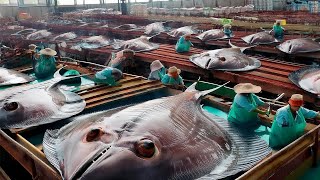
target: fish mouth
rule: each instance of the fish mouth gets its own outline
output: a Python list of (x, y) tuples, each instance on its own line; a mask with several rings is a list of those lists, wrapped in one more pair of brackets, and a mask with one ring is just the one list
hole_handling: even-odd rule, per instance
[(108, 147), (103, 148), (95, 153), (95, 154), (80, 166), (76, 172), (74, 172), (70, 179), (73, 180), (80, 179), (81, 176), (93, 165), (99, 160), (103, 158), (106, 158), (106, 156), (109, 156), (108, 151), (111, 147), (112, 146), (108, 146)]

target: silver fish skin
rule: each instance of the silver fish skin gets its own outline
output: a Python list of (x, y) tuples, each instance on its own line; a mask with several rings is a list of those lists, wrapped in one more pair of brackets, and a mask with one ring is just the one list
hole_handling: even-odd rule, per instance
[(200, 97), (206, 93), (195, 91), (190, 88), (185, 92), (174, 96), (148, 101), (138, 105), (94, 113), (73, 118), (71, 123), (58, 130), (49, 130), (45, 133), (43, 145), (45, 154), (48, 159), (60, 172), (64, 179), (80, 179), (84, 180), (91, 179), (100, 180), (104, 179), (117, 180), (131, 179), (136, 180), (163, 180), (167, 179), (186, 180), (204, 177), (211, 179), (216, 179), (226, 177), (248, 169), (270, 153), (270, 149), (264, 141), (254, 136), (243, 136), (225, 120), (215, 116), (210, 116), (200, 108)]
[(69, 40), (77, 38), (77, 35), (73, 32), (66, 32), (68, 33), (64, 33), (57, 36), (52, 39), (53, 41), (57, 40), (61, 40), (66, 41), (64, 40)]
[(292, 54), (303, 53), (320, 51), (320, 44), (311, 39), (307, 38), (298, 38), (300, 39), (296, 39), (288, 40), (284, 42), (278, 46), (277, 47), (279, 50), (288, 54)]
[(0, 86), (6, 86), (10, 85), (21, 84), (30, 82), (34, 80), (35, 79), (27, 75), (14, 70), (10, 70), (5, 68), (1, 68), (0, 66)]
[(209, 30), (204, 32), (197, 36), (196, 37), (203, 41), (213, 40), (227, 38), (227, 36), (225, 36), (224, 32), (220, 29), (211, 29), (213, 30)]
[(320, 66), (307, 66), (300, 69), (289, 74), (289, 79), (295, 84), (299, 87), (313, 94), (315, 94), (320, 95)]
[(143, 36), (141, 36), (141, 37), (125, 41), (119, 41), (115, 42), (112, 46), (116, 49), (130, 49), (136, 52), (138, 52), (149, 51), (154, 50), (159, 48), (159, 45), (155, 43), (153, 43), (149, 41), (149, 37)]
[(133, 24), (125, 24), (121, 25), (117, 27), (113, 28), (115, 29), (128, 30), (138, 29), (137, 28), (139, 27), (137, 25)]
[(202, 68), (204, 69), (217, 70), (238, 71), (245, 71), (255, 69), (260, 67), (261, 66), (261, 62), (257, 59), (251, 58), (242, 53), (240, 48), (223, 48), (225, 49), (220, 49), (208, 51), (203, 53), (194, 55), (190, 57), (190, 61)]
[(158, 34), (162, 32), (165, 32), (166, 31), (164, 25), (164, 23), (162, 22), (154, 22), (156, 23), (152, 23), (148, 25), (145, 27), (145, 31), (144, 33), (148, 35), (153, 35)]
[(66, 78), (64, 79), (54, 79), (40, 83), (36, 84), (30, 84), (23, 86), (9, 88), (1, 91), (0, 96), (0, 128), (25, 128), (53, 122), (66, 118), (70, 117), (81, 112), (85, 106), (85, 101), (78, 95), (76, 93), (65, 91), (59, 88), (60, 84), (66, 79), (72, 79), (70, 78)]
[(276, 39), (271, 35), (267, 32), (260, 32), (258, 33), (253, 34), (240, 38), (243, 40), (248, 44), (253, 44), (257, 45), (262, 44), (269, 44), (274, 43), (279, 41)]
[(46, 37), (47, 37), (53, 33), (46, 31), (48, 30), (40, 30), (38, 31), (37, 31), (26, 36), (26, 39), (31, 40), (35, 40), (40, 39)]
[(178, 37), (188, 34), (196, 34), (198, 33), (196, 29), (191, 26), (185, 26), (180, 28), (170, 31), (172, 32), (166, 33), (169, 35), (173, 37)]

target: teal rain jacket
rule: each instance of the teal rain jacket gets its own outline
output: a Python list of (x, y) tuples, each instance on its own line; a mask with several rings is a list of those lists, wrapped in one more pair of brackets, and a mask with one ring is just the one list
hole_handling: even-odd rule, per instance
[(38, 79), (43, 79), (51, 76), (55, 73), (56, 69), (56, 61), (54, 57), (52, 56), (39, 55), (41, 56), (37, 59), (36, 57), (35, 59), (33, 68), (35, 75)]
[(95, 80), (93, 80), (97, 83), (103, 84), (107, 84), (111, 86), (117, 85), (116, 84), (116, 82), (113, 76), (112, 75), (113, 68), (109, 67), (106, 68), (100, 71), (95, 74)]
[(307, 108), (302, 107), (301, 106), (297, 112), (295, 120), (288, 104), (287, 106), (278, 109), (271, 128), (271, 132), (269, 138), (269, 146), (276, 149), (281, 148), (289, 144), (301, 136), (304, 132), (305, 126), (306, 128), (306, 123), (305, 118), (314, 118), (316, 117), (318, 113), (314, 111), (306, 109)]
[(175, 48), (176, 52), (180, 53), (183, 52), (188, 52), (190, 50), (190, 46), (192, 46), (192, 44), (188, 39), (188, 41), (182, 36), (177, 42)]
[(239, 125), (255, 125), (257, 124), (259, 119), (258, 117), (258, 113), (252, 111), (254, 110), (259, 106), (263, 105), (265, 101), (260, 100), (260, 98), (254, 94), (250, 93), (247, 97), (243, 94), (237, 94), (234, 98), (234, 100), (228, 115), (228, 121), (232, 122)]
[(174, 78), (170, 76), (167, 74), (166, 74), (162, 77), (161, 81), (163, 84), (174, 85), (182, 85), (184, 84), (183, 81), (182, 77), (179, 75), (178, 78)]

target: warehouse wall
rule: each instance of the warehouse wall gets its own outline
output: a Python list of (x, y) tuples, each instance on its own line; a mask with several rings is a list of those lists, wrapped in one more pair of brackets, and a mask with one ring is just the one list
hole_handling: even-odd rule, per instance
[(16, 6), (0, 6), (0, 12), (3, 17), (16, 17), (19, 11), (20, 12), (26, 12), (30, 13), (31, 16), (36, 17), (40, 17), (48, 13), (48, 8), (45, 6), (27, 7), (19, 8)]
[[(18, 8), (17, 6), (0, 6), (0, 12), (2, 16), (7, 17), (16, 17), (18, 13), (22, 11), (30, 13), (32, 17), (42, 17), (43, 15), (47, 14), (49, 10), (48, 7), (44, 6), (38, 6)], [(194, 0), (195, 3), (197, 5), (201, 7), (209, 7), (230, 6), (244, 6), (246, 1), (247, 0)], [(185, 7), (189, 8), (194, 6), (193, 1), (193, 0), (183, 0), (182, 4), (180, 0), (175, 0), (177, 1), (165, 2), (158, 2), (148, 3), (148, 7), (157, 7), (178, 8)], [(118, 9), (118, 5), (115, 3), (111, 4), (99, 5), (97, 5), (73, 6), (69, 6), (61, 7), (58, 8), (62, 11), (68, 11), (78, 9), (84, 9), (101, 7)], [(281, 1), (283, 0), (279, 0), (277, 1)], [(133, 1), (135, 0), (130, 0)]]

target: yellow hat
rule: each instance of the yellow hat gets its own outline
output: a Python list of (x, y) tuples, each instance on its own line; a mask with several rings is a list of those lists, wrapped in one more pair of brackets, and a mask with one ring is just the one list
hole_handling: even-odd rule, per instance
[(250, 83), (239, 83), (241, 84), (237, 84), (234, 88), (234, 91), (237, 93), (259, 93), (261, 91), (261, 87), (259, 86), (254, 85)]
[(34, 50), (37, 46), (35, 44), (31, 44), (27, 47), (29, 47), (29, 49)]
[(51, 49), (52, 48), (47, 48), (40, 50), (40, 52), (38, 53), (45, 55), (54, 56), (58, 53), (56, 51)]
[(233, 27), (229, 24), (226, 24), (222, 27), (226, 28), (230, 28)]
[(174, 74), (175, 73), (180, 74), (181, 72), (181, 70), (174, 66), (170, 67), (168, 70), (168, 74)]

